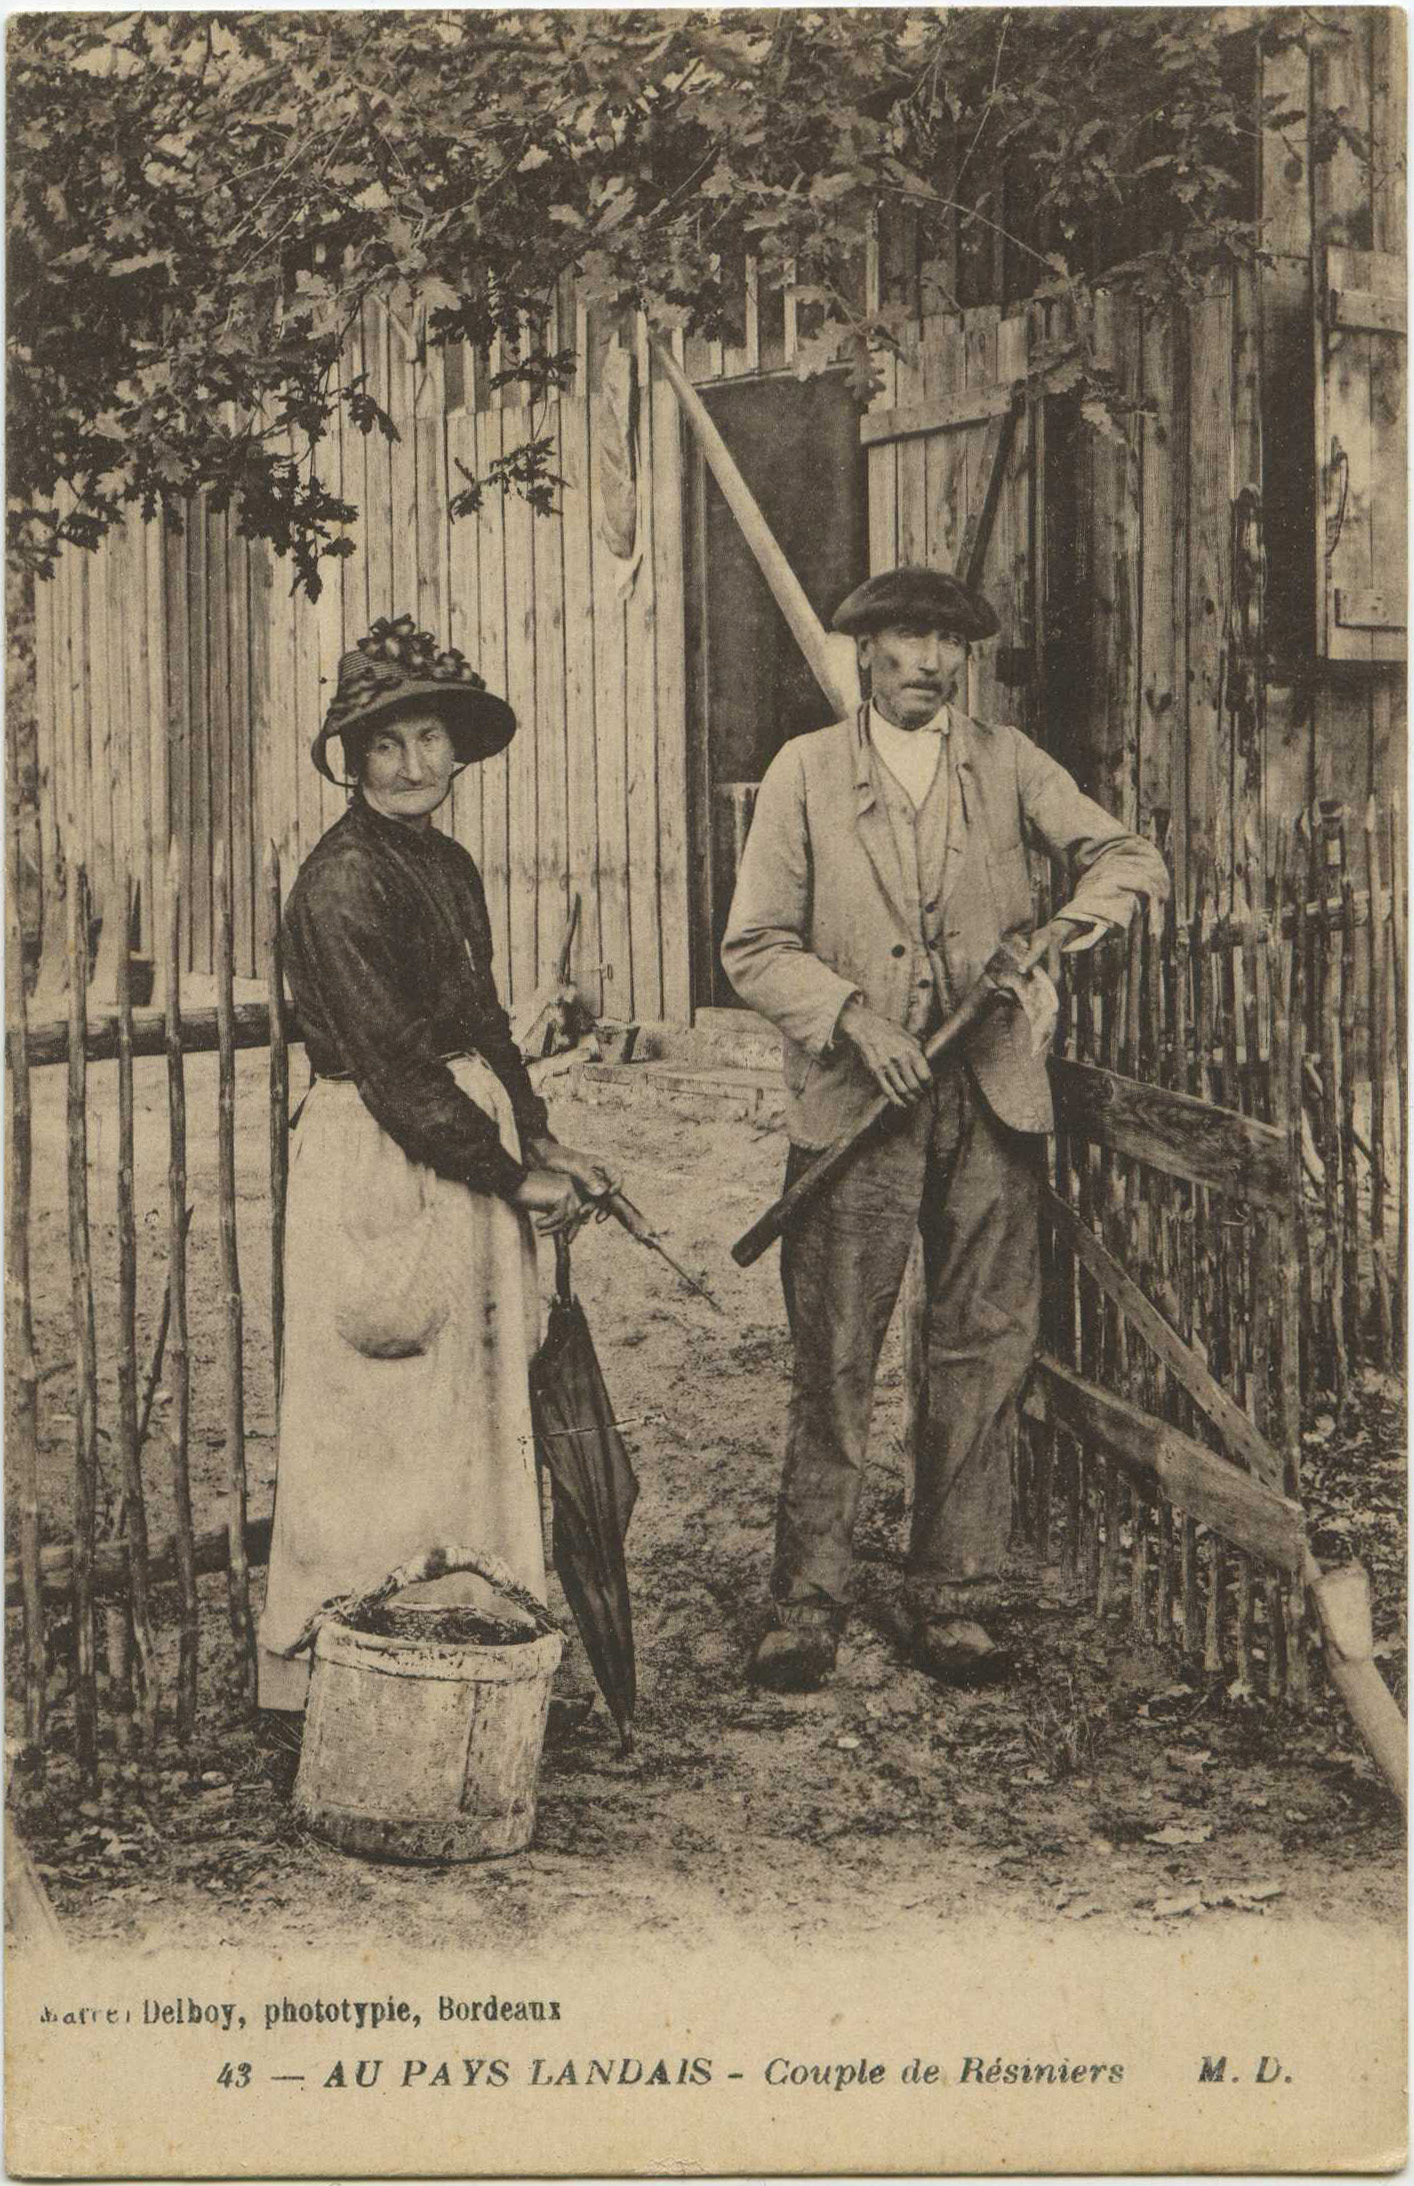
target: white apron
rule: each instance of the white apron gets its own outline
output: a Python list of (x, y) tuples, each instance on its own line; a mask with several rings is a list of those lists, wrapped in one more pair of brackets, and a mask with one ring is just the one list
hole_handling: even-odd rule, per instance
[[(539, 1333), (535, 1243), (530, 1218), (504, 1199), (446, 1180), (410, 1160), (370, 1114), (353, 1083), (320, 1079), (311, 1088), (292, 1140), (285, 1252), (286, 1304), (276, 1497), (267, 1594), (259, 1631), (259, 1700), (263, 1707), (298, 1709), (305, 1705), (310, 1659), (280, 1656), (327, 1598), (373, 1584), (402, 1561), (438, 1542), (457, 1541), (500, 1557), (518, 1579), (543, 1599), (545, 1571), (527, 1375)], [(460, 1089), (496, 1120), (504, 1148), (518, 1159), (521, 1152), (509, 1096), (480, 1058), (456, 1057), (449, 1065)], [(415, 1591), (419, 1600), (483, 1599), (476, 1582), (455, 1576)]]

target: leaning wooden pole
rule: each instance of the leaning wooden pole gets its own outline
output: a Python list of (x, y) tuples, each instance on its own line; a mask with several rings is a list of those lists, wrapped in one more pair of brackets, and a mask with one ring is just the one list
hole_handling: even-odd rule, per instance
[(703, 401), (666, 344), (655, 337), (650, 341), (654, 360), (671, 387), (702, 448), (703, 455), (764, 576), (770, 590), (819, 685), (840, 717), (853, 713), (860, 700), (852, 641), (828, 635), (772, 532)]
[(114, 960), (119, 1039), (117, 1071), (118, 1112), (117, 1228), (118, 1234), (118, 1402), (125, 1533), (129, 1566), (131, 1627), (137, 1684), (137, 1709), (143, 1744), (155, 1744), (159, 1696), (149, 1597), (147, 1524), (139, 1435), (136, 1318), (137, 1284), (137, 1244), (134, 1184), (134, 1108), (130, 955), (131, 879), (125, 853), (114, 881), (115, 910), (123, 926)]
[(72, 1327), (77, 1383), (75, 1410), (73, 1595), (72, 1606), (76, 1758), (83, 1773), (92, 1777), (97, 1765), (97, 1694), (92, 1570), (96, 1524), (98, 1374), (88, 1211), (85, 1022), (89, 970), (87, 882), (84, 866), (72, 867), (66, 908), (70, 1035), (67, 1112), (67, 1185)]
[(1308, 1548), (1305, 1560), (1305, 1580), (1322, 1634), (1327, 1672), (1387, 1783), (1407, 1813), (1408, 1797), (1408, 1734), (1404, 1717), (1381, 1677), (1374, 1655), (1369, 1577), (1361, 1564), (1352, 1563), (1325, 1574)]
[(26, 1047), (26, 1006), (12, 810), (10, 819), (12, 853), (7, 874), (6, 933), (6, 986), (10, 1122), (9, 1173), (6, 1206), (6, 1280), (12, 1348), (10, 1379), (14, 1406), (9, 1455), (18, 1508), (18, 1546), (23, 1585), (25, 1649), (25, 1745), (30, 1754), (43, 1763), (46, 1669), (38, 1490), (38, 1374), (34, 1339), (30, 1261), (32, 1146), (31, 1097)]
[(272, 839), (267, 846), (263, 870), (263, 893), (270, 1030), (269, 1090), (270, 1094), (269, 1133), (272, 1356), (277, 1424), (282, 1380), (284, 1308), (284, 1253), (289, 1152), (289, 1060), (283, 1001), (283, 967), (281, 941), (281, 871), (278, 847)]
[(219, 846), (216, 864), (216, 965), (219, 1077), (218, 1122), (218, 1188), (223, 1305), (223, 1349), (227, 1522), (229, 1545), (228, 1608), (237, 1657), (236, 1686), (242, 1702), (252, 1712), (256, 1701), (254, 1636), (246, 1546), (247, 1488), (244, 1442), (243, 1311), (238, 1252), (235, 1147), (235, 1055), (233, 1013), (232, 869), (229, 836)]
[(168, 1199), (169, 1262), (168, 1273), (169, 1314), (168, 1369), (171, 1398), (169, 1436), (174, 1516), (174, 1555), (179, 1601), (179, 1656), (177, 1698), (177, 1732), (183, 1742), (191, 1737), (196, 1722), (199, 1627), (189, 1469), (190, 1380), (186, 1280), (187, 1186), (185, 1085), (181, 1014), (181, 886), (179, 845), (174, 837), (169, 846), (161, 937), (161, 991), (164, 1000), (169, 1122)]

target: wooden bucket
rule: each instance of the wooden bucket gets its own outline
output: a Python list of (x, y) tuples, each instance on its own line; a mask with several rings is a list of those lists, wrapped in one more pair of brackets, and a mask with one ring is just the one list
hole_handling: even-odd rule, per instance
[(473, 1569), (499, 1585), (487, 1560), (434, 1551), (437, 1568), (406, 1566), (360, 1602), (323, 1617), (314, 1636), (314, 1664), (294, 1805), (324, 1839), (351, 1853), (410, 1861), (462, 1861), (505, 1856), (524, 1849), (533, 1834), (538, 1774), (552, 1681), (563, 1647), (544, 1609), (524, 1641), (498, 1645), (377, 1634), (353, 1628), (369, 1603), (407, 1585), (457, 1569)]

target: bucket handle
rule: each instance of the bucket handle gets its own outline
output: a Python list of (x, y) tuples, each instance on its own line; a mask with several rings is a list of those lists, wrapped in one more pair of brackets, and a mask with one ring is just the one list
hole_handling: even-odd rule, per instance
[(538, 1635), (558, 1632), (562, 1629), (545, 1605), (528, 1589), (520, 1584), (500, 1558), (457, 1544), (438, 1544), (399, 1565), (373, 1587), (360, 1594), (331, 1597), (312, 1615), (295, 1641), (278, 1653), (290, 1659), (311, 1646), (324, 1622), (334, 1620), (353, 1626), (393, 1595), (409, 1587), (463, 1571), (477, 1575), (529, 1617)]

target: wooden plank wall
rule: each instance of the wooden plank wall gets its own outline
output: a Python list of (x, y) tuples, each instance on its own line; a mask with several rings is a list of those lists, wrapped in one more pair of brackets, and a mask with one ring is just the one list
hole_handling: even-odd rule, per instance
[[(999, 497), (981, 583), (1002, 619), (999, 639), (975, 655), (969, 671), (969, 705), (984, 718), (1013, 721), (1063, 757), (1085, 787), (1130, 824), (1164, 839), (1180, 876), (1201, 863), (1231, 880), (1242, 833), (1233, 798), (1232, 738), (1223, 693), (1223, 651), (1230, 587), (1232, 504), (1246, 476), (1233, 403), (1234, 359), (1252, 299), (1231, 277), (1213, 282), (1188, 310), (1144, 309), (1127, 296), (1101, 293), (1083, 319), (1068, 305), (1030, 306), (1000, 320), (993, 306), (923, 320), (901, 358), (891, 361), (875, 409), (900, 409), (1024, 378), (1031, 360), (1075, 340), (1116, 388), (1118, 413), (1106, 428), (1081, 424), (1071, 478), (1045, 465), (1048, 400), (1038, 388), (1023, 405)], [(954, 566), (971, 511), (981, 499), (985, 422), (878, 443), (870, 448), (870, 560), (876, 570), (913, 559)], [(1071, 634), (1067, 688), (1048, 713), (1038, 672), (1048, 534), (1076, 559), (1085, 629)], [(1044, 525), (1046, 495), (1068, 497), (1058, 519)], [(1055, 577), (1074, 588), (1074, 570)]]
[[(407, 612), (461, 649), (516, 709), (520, 731), (506, 754), (460, 777), (442, 819), (477, 859), (485, 879), (503, 996), (524, 999), (556, 964), (574, 895), (582, 901), (570, 972), (595, 1011), (616, 1018), (690, 1015), (681, 425), (673, 392), (654, 369), (643, 324), (628, 328), (637, 366), (638, 552), (626, 568), (602, 538), (597, 450), (603, 402), (591, 360), (571, 391), (533, 409), (491, 383), (502, 359), (427, 353), (411, 302), (366, 309), (343, 369), (362, 373), (399, 428), (394, 443), (344, 426), (315, 452), (321, 477), (360, 506), (351, 556), (327, 565), (319, 602), (292, 595), (290, 567), (202, 499), (179, 530), (132, 522), (92, 555), (65, 554), (39, 614), (42, 789), (54, 851), (80, 845), (101, 906), (118, 856), (130, 845), (139, 879), (139, 942), (151, 949), (153, 887), (169, 829), (181, 844), (184, 969), (198, 978), (214, 974), (211, 878), (218, 841), (231, 830), (236, 977), (259, 977), (257, 888), (266, 841), (277, 843), (286, 887), (345, 801), (309, 764), (309, 746), (335, 687), (338, 659), (378, 615)], [(537, 519), (519, 495), (488, 492), (479, 515), (451, 522), (450, 497), (531, 432), (557, 434), (563, 486), (556, 515)], [(595, 350), (583, 310), (569, 293), (548, 339)]]
[[(1274, 659), (1269, 689), (1265, 783), (1269, 810), (1289, 812), (1322, 798), (1360, 813), (1372, 793), (1383, 809), (1403, 790), (1406, 766), (1406, 677), (1403, 663), (1345, 668), (1312, 664), (1312, 636), (1326, 535), (1322, 469), (1327, 451), (1316, 446), (1322, 344), (1314, 282), (1320, 279), (1326, 247), (1403, 255), (1406, 248), (1405, 173), (1405, 19), (1398, 9), (1343, 10), (1311, 55), (1294, 46), (1268, 60), (1266, 83), (1298, 118), (1263, 137), (1261, 186), (1264, 243), (1272, 258), (1261, 280), (1265, 505), (1268, 519), (1269, 613)], [(1307, 116), (1325, 107), (1341, 108), (1355, 133), (1370, 132), (1368, 161), (1343, 139), (1327, 158), (1311, 159)]]
[[(1131, 825), (1164, 841), (1185, 902), (1206, 873), (1222, 910), (1238, 910), (1253, 867), (1274, 865), (1276, 830), (1314, 796), (1335, 796), (1361, 811), (1371, 790), (1385, 804), (1402, 780), (1403, 676), (1346, 683), (1308, 673), (1301, 698), (1279, 685), (1254, 717), (1240, 714), (1232, 682), (1234, 524), (1243, 492), (1262, 492), (1261, 376), (1264, 301), (1247, 272), (1214, 274), (1187, 305), (1156, 307), (1104, 291), (1073, 331), (1118, 392), (1120, 414), (1105, 428), (1082, 422), (1072, 481), (1048, 472), (1040, 452), (1047, 426), (1044, 398), (1027, 402), (1012, 446), (981, 581), (1003, 623), (998, 641), (977, 653), (969, 670), (969, 705), (984, 718), (1011, 720), (1059, 753), (1088, 790)], [(979, 467), (986, 426), (982, 423), (875, 443), (869, 448), (871, 567), (921, 560), (952, 567), (982, 486)], [(904, 409), (1025, 374), (1028, 358), (1057, 336), (1036, 308), (999, 320), (993, 307), (919, 321), (901, 356), (889, 361), (875, 410)], [(1035, 655), (1046, 578), (1042, 506), (1045, 496), (1074, 491), (1074, 504), (1049, 531), (1065, 540), (1082, 572), (1078, 590), (1086, 626), (1069, 648), (1075, 672), (1050, 719), (1038, 676), (1016, 682), (1016, 662)]]

